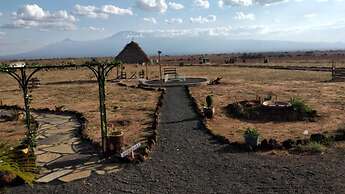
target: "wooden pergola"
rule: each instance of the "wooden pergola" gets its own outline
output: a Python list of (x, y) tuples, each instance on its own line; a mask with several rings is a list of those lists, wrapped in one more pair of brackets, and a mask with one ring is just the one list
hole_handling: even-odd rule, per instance
[(81, 67), (90, 69), (93, 72), (97, 79), (99, 88), (99, 107), (100, 117), (101, 123), (100, 123), (102, 139), (102, 151), (105, 152), (106, 150), (106, 144), (108, 132), (107, 127), (107, 117), (105, 101), (106, 101), (105, 89), (106, 79), (109, 74), (113, 68), (119, 66), (121, 63), (117, 61), (113, 61), (99, 62), (94, 59), (81, 65), (72, 64), (62, 65), (40, 65), (36, 64), (26, 65), (16, 65), (0, 64), (0, 72), (5, 73), (9, 75), (17, 81), (22, 92), (24, 102), (25, 120), (25, 124), (28, 131), (27, 136), (30, 142), (36, 142), (35, 138), (37, 132), (31, 129), (31, 124), (30, 103), (31, 97), (30, 92), (28, 88), (29, 83), (34, 74), (41, 70), (75, 68), (79, 68)]

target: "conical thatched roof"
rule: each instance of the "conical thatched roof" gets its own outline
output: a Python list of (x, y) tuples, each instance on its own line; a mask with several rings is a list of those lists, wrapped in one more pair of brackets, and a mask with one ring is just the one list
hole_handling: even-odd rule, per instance
[(137, 42), (131, 41), (130, 43), (126, 45), (124, 49), (117, 55), (115, 59), (120, 61), (124, 63), (131, 64), (136, 64), (149, 63), (150, 61), (150, 59), (149, 58), (141, 48)]

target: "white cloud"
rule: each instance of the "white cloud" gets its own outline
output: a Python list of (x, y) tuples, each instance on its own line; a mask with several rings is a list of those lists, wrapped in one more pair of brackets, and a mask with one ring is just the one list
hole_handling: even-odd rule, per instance
[(216, 21), (216, 16), (214, 15), (209, 15), (205, 17), (200, 16), (196, 17), (191, 17), (190, 20), (192, 23), (198, 23), (202, 24), (207, 23), (211, 23)]
[(4, 13), (0, 12), (0, 16), (3, 16), (3, 14)]
[(12, 14), (14, 20), (12, 23), (3, 25), (2, 28), (31, 28), (35, 27), (48, 30), (53, 28), (61, 30), (72, 30), (76, 29), (75, 22), (76, 24), (77, 20), (74, 16), (69, 14), (67, 11), (63, 10), (52, 12), (43, 9), (36, 4), (30, 4), (22, 7)]
[(236, 14), (234, 18), (234, 19), (239, 20), (254, 20), (256, 19), (254, 14), (250, 13), (247, 14), (243, 12), (236, 12)]
[(155, 24), (157, 23), (157, 20), (153, 17), (145, 18), (147, 17), (143, 18), (143, 20), (150, 23)]
[(179, 18), (170, 18), (172, 19), (167, 19), (164, 21), (168, 24), (179, 24), (183, 23), (183, 19)]
[(125, 9), (117, 7), (113, 5), (105, 5), (100, 8), (90, 5), (84, 6), (77, 4), (76, 4), (74, 8), (74, 12), (76, 15), (89, 17), (90, 18), (101, 18), (105, 19), (109, 18), (110, 15), (133, 15), (133, 12), (129, 9)]
[(304, 17), (305, 18), (309, 19), (317, 17), (317, 14), (315, 13), (308, 13), (310, 14), (305, 14)]
[(194, 0), (194, 5), (201, 8), (208, 9), (210, 6), (210, 4), (208, 0)]
[(105, 28), (101, 28), (90, 26), (88, 27), (88, 31), (99, 32), (104, 32), (105, 30)]
[(168, 4), (171, 9), (175, 10), (179, 10), (184, 9), (184, 5), (174, 2), (169, 2)]
[(220, 0), (218, 3), (220, 7), (227, 6), (249, 6), (253, 4), (253, 0)]
[(140, 31), (143, 33), (149, 33), (153, 36), (160, 37), (168, 37), (170, 38), (182, 36), (188, 37), (209, 36), (218, 36), (234, 38), (243, 38), (254, 37), (258, 35), (263, 36), (271, 36), (272, 34), (277, 35), (277, 34), (294, 33), (299, 32), (303, 29), (297, 28), (274, 28), (269, 26), (259, 25), (252, 25), (248, 26), (239, 26), (237, 27), (227, 26), (203, 28), (176, 29), (152, 30)]
[(133, 12), (129, 9), (125, 9), (117, 7), (113, 5), (105, 5), (102, 7), (102, 11), (107, 14), (120, 15), (133, 15)]
[(218, 3), (219, 7), (230, 6), (251, 6), (255, 4), (266, 6), (268, 6), (277, 3), (288, 2), (288, 0), (219, 0)]
[(167, 11), (168, 7), (168, 5), (165, 0), (137, 0), (137, 4), (136, 2), (137, 7), (143, 10), (147, 11), (151, 11), (163, 13)]
[(84, 6), (77, 4), (74, 8), (74, 12), (76, 15), (89, 17), (92, 18), (108, 18), (109, 16), (109, 15), (100, 11), (100, 9), (94, 6), (88, 5), (89, 6)]

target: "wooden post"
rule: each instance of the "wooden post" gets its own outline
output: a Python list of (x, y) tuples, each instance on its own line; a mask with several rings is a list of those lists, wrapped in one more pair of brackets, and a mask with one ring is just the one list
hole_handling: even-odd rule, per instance
[(335, 62), (333, 60), (332, 63), (332, 80), (335, 80), (335, 76), (336, 72)]
[(146, 79), (147, 81), (149, 79), (148, 72), (148, 64), (146, 62), (145, 65), (146, 73), (145, 71)]
[(162, 52), (160, 51), (158, 51), (158, 56), (159, 70), (159, 77), (161, 81), (162, 79), (162, 70), (161, 65), (160, 56)]

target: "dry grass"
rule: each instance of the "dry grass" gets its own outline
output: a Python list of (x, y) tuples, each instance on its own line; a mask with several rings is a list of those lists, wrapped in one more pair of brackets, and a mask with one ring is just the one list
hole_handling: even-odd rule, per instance
[(0, 137), (1, 137), (0, 141), (2, 142), (6, 142), (12, 145), (16, 145), (19, 144), (25, 134), (26, 130), (25, 126), (23, 121), (11, 121), (7, 122), (0, 122)]
[[(89, 124), (85, 134), (95, 141), (100, 142), (99, 106), (98, 91), (98, 85), (96, 82), (92, 83), (82, 83), (74, 81), (95, 79), (93, 75), (89, 70), (61, 70), (57, 71), (41, 71), (35, 75), (40, 79), (42, 84), (38, 89), (34, 89), (32, 93), (33, 99), (32, 104), (32, 108), (48, 108), (53, 109), (57, 106), (63, 106), (68, 109), (78, 111), (83, 113), (89, 122)], [(119, 128), (125, 131), (125, 143), (131, 144), (142, 139), (145, 134), (145, 128), (150, 126), (157, 101), (159, 93), (155, 92), (117, 86), (117, 84), (108, 82), (106, 90), (106, 100), (108, 123), (111, 124), (113, 123), (115, 128)], [(0, 74), (0, 100), (7, 105), (16, 105), (23, 106), (23, 101), (16, 82), (6, 74)], [(120, 126), (119, 121), (125, 121), (126, 126)], [(111, 78), (115, 77), (115, 72), (113, 72)], [(64, 83), (69, 80), (71, 83)]]
[[(345, 115), (344, 111), (345, 107), (345, 87), (343, 83), (334, 83), (324, 82), (330, 79), (330, 73), (291, 71), (268, 70), (260, 69), (231, 68), (217, 67), (212, 68), (208, 67), (200, 67), (192, 69), (186, 68), (185, 71), (187, 75), (195, 75), (206, 76), (213, 79), (219, 76), (223, 76), (222, 84), (215, 86), (204, 86), (192, 88), (193, 95), (197, 100), (200, 106), (204, 105), (205, 97), (209, 94), (213, 94), (215, 103), (216, 111), (215, 118), (208, 122), (209, 127), (214, 133), (222, 135), (233, 141), (243, 142), (243, 132), (248, 127), (254, 127), (258, 129), (263, 138), (274, 138), (280, 141), (290, 138), (296, 138), (303, 137), (303, 131), (308, 130), (309, 134), (319, 132), (332, 131), (336, 130), (339, 125), (344, 122)], [(257, 95), (264, 96), (271, 92), (278, 96), (278, 100), (288, 101), (292, 97), (299, 97), (305, 100), (308, 105), (317, 110), (321, 117), (317, 122), (272, 122), (264, 123), (243, 121), (227, 116), (224, 109), (228, 104), (247, 99), (255, 99)]]

